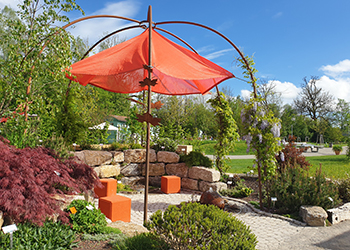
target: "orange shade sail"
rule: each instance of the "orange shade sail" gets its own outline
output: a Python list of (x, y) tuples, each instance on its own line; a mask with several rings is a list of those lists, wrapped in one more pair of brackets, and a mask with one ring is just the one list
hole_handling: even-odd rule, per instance
[[(152, 72), (153, 79), (157, 79), (157, 84), (152, 87), (152, 91), (160, 94), (173, 95), (204, 94), (224, 80), (234, 77), (232, 73), (199, 55), (171, 41), (152, 29)], [(135, 93), (143, 90), (147, 90), (148, 86), (141, 86), (139, 82), (144, 80), (147, 76), (149, 72), (143, 67), (148, 64), (148, 56), (149, 32), (147, 28), (142, 34), (106, 50), (73, 64), (69, 70), (72, 74), (67, 77), (85, 86), (88, 84), (110, 91), (120, 93)]]

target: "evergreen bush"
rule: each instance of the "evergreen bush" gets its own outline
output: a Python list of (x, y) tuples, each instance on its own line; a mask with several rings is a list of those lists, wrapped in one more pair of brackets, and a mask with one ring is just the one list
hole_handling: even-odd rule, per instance
[(241, 180), (235, 183), (237, 184), (231, 189), (224, 189), (220, 191), (220, 194), (224, 196), (227, 196), (235, 198), (239, 198), (248, 197), (254, 190), (250, 188), (249, 188), (244, 184), (244, 180)]
[(347, 173), (347, 178), (345, 179), (340, 180), (338, 186), (339, 194), (340, 198), (344, 200), (346, 202), (350, 202), (350, 177)]
[(275, 178), (271, 180), (271, 197), (275, 197), (278, 199), (275, 203), (276, 208), (278, 209), (280, 213), (298, 214), (301, 205), (312, 205), (319, 206), (325, 209), (332, 208), (340, 203), (337, 187), (333, 182), (326, 180), (325, 176), (320, 169), (316, 171), (315, 176), (310, 177), (307, 171), (300, 168), (289, 167), (283, 172), (278, 174)]
[(185, 162), (188, 167), (197, 166), (201, 166), (209, 168), (213, 168), (213, 164), (211, 160), (207, 157), (201, 153), (196, 151), (191, 151), (188, 155), (182, 154), (180, 156), (180, 162)]
[(146, 233), (142, 233), (129, 238), (127, 237), (121, 237), (112, 243), (113, 244), (115, 249), (118, 250), (131, 250), (129, 249), (138, 250), (168, 250), (169, 248), (165, 241), (159, 237), (153, 234)]
[(150, 220), (145, 226), (154, 234), (159, 236), (173, 249), (218, 249), (222, 250), (243, 249), (255, 249), (257, 242), (256, 237), (244, 223), (232, 216), (232, 214), (226, 212), (213, 205), (204, 205), (197, 203), (182, 203), (178, 206), (170, 205), (163, 213), (159, 210), (151, 216)]

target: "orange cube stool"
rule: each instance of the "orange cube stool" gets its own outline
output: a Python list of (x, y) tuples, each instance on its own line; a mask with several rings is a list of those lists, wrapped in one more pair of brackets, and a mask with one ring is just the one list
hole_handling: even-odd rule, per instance
[(95, 194), (99, 197), (107, 197), (111, 196), (116, 195), (117, 191), (117, 180), (115, 179), (102, 179), (100, 180), (104, 187), (102, 188), (95, 187), (94, 190)]
[(181, 189), (181, 181), (180, 177), (176, 176), (162, 176), (161, 179), (161, 191), (167, 194), (172, 193), (180, 193)]
[(113, 222), (118, 221), (118, 220), (126, 222), (130, 222), (131, 216), (131, 199), (123, 196), (117, 195), (113, 195), (115, 196), (105, 197), (99, 198), (99, 206), (98, 206), (102, 213)]

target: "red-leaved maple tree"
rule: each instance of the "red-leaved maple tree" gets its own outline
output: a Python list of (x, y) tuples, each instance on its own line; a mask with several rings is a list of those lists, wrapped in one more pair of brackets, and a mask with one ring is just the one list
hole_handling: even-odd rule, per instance
[(7, 139), (0, 137), (0, 210), (3, 211), (5, 216), (8, 216), (17, 223), (27, 222), (28, 221), (40, 225), (51, 215), (58, 214), (60, 220), (64, 223), (68, 223), (68, 214), (60, 210), (56, 200), (52, 198), (54, 194), (77, 194), (91, 189), (96, 185), (102, 185), (97, 175), (90, 166), (73, 161), (73, 158), (65, 159), (60, 158), (53, 150), (41, 147), (33, 148), (18, 149), (10, 145)]

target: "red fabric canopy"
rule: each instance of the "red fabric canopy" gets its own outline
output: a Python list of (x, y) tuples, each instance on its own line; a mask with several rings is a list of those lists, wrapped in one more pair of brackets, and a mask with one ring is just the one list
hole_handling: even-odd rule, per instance
[[(158, 79), (157, 84), (152, 87), (152, 92), (169, 95), (204, 94), (224, 80), (234, 77), (233, 74), (212, 62), (173, 42), (152, 30), (152, 57), (153, 77)], [(88, 84), (110, 91), (121, 93), (133, 93), (148, 89), (148, 86), (142, 87), (138, 83), (148, 76), (148, 71), (144, 69), (143, 65), (148, 65), (148, 46), (149, 32), (148, 29), (138, 36), (78, 62), (72, 65), (70, 71), (72, 75), (67, 77), (85, 86)]]

